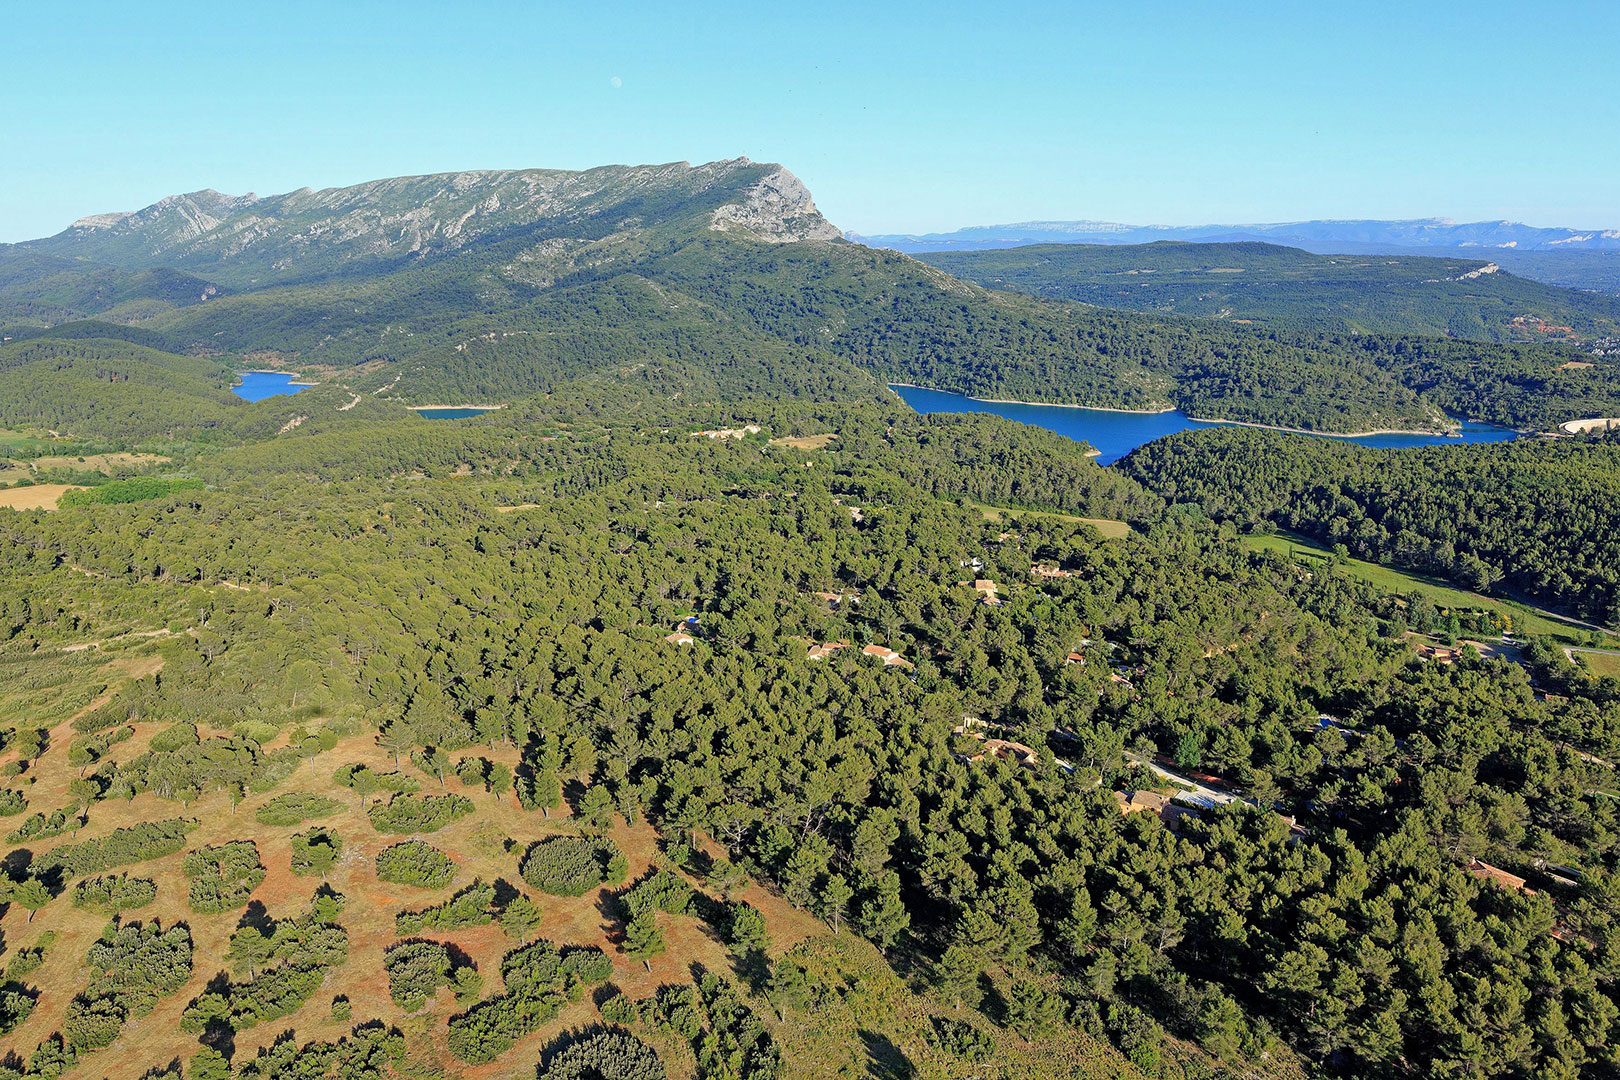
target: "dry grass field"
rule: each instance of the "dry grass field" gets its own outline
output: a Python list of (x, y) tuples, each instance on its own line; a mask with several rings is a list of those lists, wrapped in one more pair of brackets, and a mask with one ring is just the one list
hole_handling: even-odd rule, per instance
[(19, 510), (55, 509), (60, 498), (65, 492), (80, 489), (72, 485), (54, 484), (41, 484), (0, 490), (0, 508), (7, 508)]
[(804, 451), (811, 451), (824, 449), (837, 439), (837, 435), (833, 432), (809, 436), (791, 437), (782, 437), (770, 440), (772, 445), (780, 445)]

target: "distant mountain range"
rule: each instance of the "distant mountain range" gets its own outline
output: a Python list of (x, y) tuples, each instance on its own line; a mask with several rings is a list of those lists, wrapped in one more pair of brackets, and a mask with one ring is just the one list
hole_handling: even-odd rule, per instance
[(1268, 224), (1175, 226), (1126, 224), (1091, 221), (1043, 221), (968, 227), (947, 233), (861, 235), (846, 233), (849, 240), (908, 253), (1006, 248), (1041, 243), (1140, 244), (1158, 241), (1217, 242), (1265, 241), (1323, 254), (1406, 253), (1416, 249), (1462, 250), (1501, 249), (1508, 251), (1620, 251), (1620, 229), (1592, 230), (1535, 227), (1513, 222), (1457, 223), (1445, 218), (1402, 220), (1322, 220)]

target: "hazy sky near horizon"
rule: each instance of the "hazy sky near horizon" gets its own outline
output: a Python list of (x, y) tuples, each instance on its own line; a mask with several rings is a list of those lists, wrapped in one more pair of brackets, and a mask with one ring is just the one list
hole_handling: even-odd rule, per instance
[(840, 2), (801, 4), (287, 3), (211, 6), (64, 2), (5, 5), (0, 28), (10, 47), (0, 91), (0, 242), (52, 234), (84, 214), (140, 208), (168, 194), (205, 188), (265, 194), (400, 175), (479, 168), (562, 167), (747, 156), (785, 164), (807, 183), (824, 213), (840, 227), (865, 233), (923, 231), (1037, 219), (1090, 219), (1167, 224), (1441, 216), (1592, 228), (1620, 228), (1620, 96), (1603, 55), (1620, 41), (1620, 3), (1577, 0), (1552, 6), (1475, 2), (985, 4)]

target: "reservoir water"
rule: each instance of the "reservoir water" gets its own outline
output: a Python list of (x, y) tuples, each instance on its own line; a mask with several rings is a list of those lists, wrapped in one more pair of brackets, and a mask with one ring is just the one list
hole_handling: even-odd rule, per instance
[(419, 408), (414, 410), (421, 416), (428, 419), (456, 419), (481, 415), (492, 410), (485, 408)]
[[(1218, 426), (1210, 422), (1195, 420), (1178, 411), (1155, 413), (1134, 413), (1056, 405), (992, 402), (931, 389), (895, 385), (890, 387), (917, 412), (988, 412), (1055, 432), (1089, 444), (1099, 451), (1098, 462), (1107, 466), (1136, 448), (1159, 437), (1183, 431)], [(1312, 436), (1330, 438), (1344, 438), (1364, 446), (1390, 448), (1505, 441), (1518, 437), (1516, 431), (1463, 421), (1460, 435), (1385, 434), (1361, 436)]]
[(295, 384), (292, 380), (298, 376), (289, 373), (262, 371), (247, 371), (239, 373), (241, 383), (231, 389), (234, 394), (248, 401), (259, 401), (269, 397), (284, 394), (295, 394), (306, 388), (311, 384)]

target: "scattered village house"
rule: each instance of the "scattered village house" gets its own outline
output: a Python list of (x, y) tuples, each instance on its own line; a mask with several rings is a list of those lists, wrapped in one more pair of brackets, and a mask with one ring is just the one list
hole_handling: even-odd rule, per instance
[(817, 661), (826, 659), (835, 652), (849, 646), (847, 641), (836, 641), (814, 645), (807, 651), (807, 660)]
[(1454, 664), (1461, 655), (1461, 649), (1437, 645), (1419, 641), (1415, 645), (1418, 657), (1427, 660), (1434, 660), (1443, 664)]
[(736, 429), (714, 429), (697, 431), (692, 433), (692, 437), (706, 437), (712, 439), (742, 439), (751, 434), (758, 434), (762, 428), (757, 424), (748, 424), (742, 428)]
[(1535, 890), (1528, 888), (1524, 878), (1476, 859), (1470, 859), (1468, 866), (1469, 872), (1479, 879), (1506, 889), (1514, 890), (1527, 895), (1535, 895)]
[(886, 666), (901, 666), (907, 668), (914, 668), (913, 664), (895, 651), (885, 646), (874, 644), (868, 644), (862, 650), (862, 654), (880, 658)]
[(1128, 793), (1119, 790), (1113, 793), (1121, 813), (1125, 815), (1136, 813), (1150, 813), (1160, 818), (1168, 828), (1176, 829), (1183, 818), (1197, 815), (1196, 809), (1176, 803), (1173, 796), (1158, 792), (1138, 790)]

